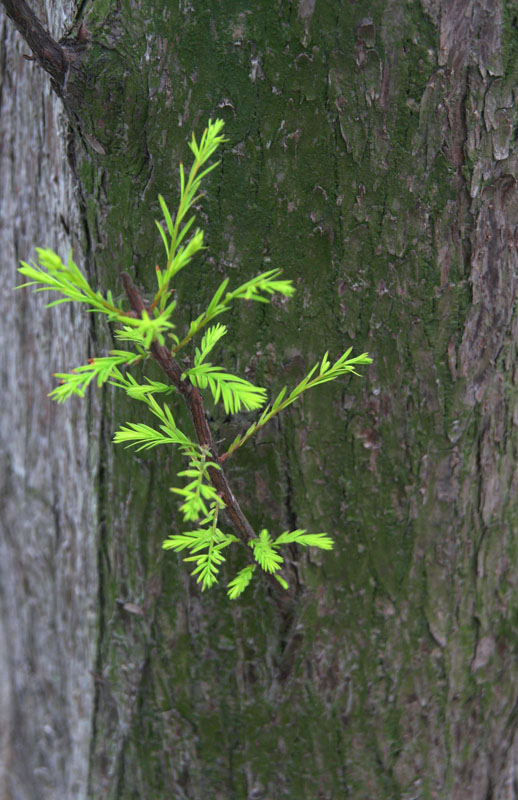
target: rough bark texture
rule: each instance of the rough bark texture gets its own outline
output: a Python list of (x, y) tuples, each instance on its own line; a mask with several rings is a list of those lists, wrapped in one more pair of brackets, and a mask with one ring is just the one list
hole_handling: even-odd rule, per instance
[[(158, 192), (175, 205), (179, 159), (189, 160), (185, 139), (211, 115), (224, 116), (229, 140), (220, 169), (211, 175), (199, 216), (208, 233), (208, 255), (183, 276), (177, 291), (195, 315), (225, 273), (237, 282), (272, 264), (298, 283), (296, 299), (269, 309), (241, 307), (228, 317), (233, 344), (226, 355), (233, 364), (273, 392), (299, 378), (325, 349), (336, 356), (351, 344), (376, 360), (364, 379), (320, 388), (226, 467), (244, 511), (256, 527), (328, 530), (337, 540), (334, 554), (293, 554), (294, 598), (281, 615), (267, 583), (259, 584), (236, 605), (216, 590), (202, 595), (179, 562), (159, 546), (175, 520), (171, 486), (177, 464), (171, 454), (134, 457), (110, 444), (113, 427), (139, 415), (118, 396), (103, 395), (103, 434), (99, 457), (99, 630), (89, 792), (93, 798), (338, 798), (518, 798), (516, 623), (518, 618), (516, 474), (516, 287), (517, 259), (516, 36), (518, 9), (512, 0), (359, 0), (353, 4), (324, 2), (219, 4), (95, 0), (82, 6), (91, 41), (67, 101), (75, 131), (73, 157), (79, 181), (85, 253), (102, 286), (121, 293), (118, 275), (126, 268), (145, 291), (153, 287), (154, 264), (163, 257), (152, 219), (159, 218)], [(213, 412), (217, 438), (234, 436), (238, 423)], [(67, 432), (66, 414), (86, 414), (84, 405), (50, 411)], [(29, 517), (28, 532), (46, 550)], [(39, 381), (50, 371), (38, 363)], [(98, 348), (109, 335), (98, 330)], [(78, 514), (75, 496), (67, 511)]]
[[(96, 643), (97, 561), (95, 541), (95, 459), (89, 460), (87, 423), (94, 434), (97, 426), (86, 403), (58, 407), (46, 397), (53, 385), (52, 372), (62, 370), (69, 362), (82, 363), (88, 355), (88, 324), (80, 310), (62, 305), (49, 311), (44, 307), (49, 297), (12, 289), (22, 282), (15, 269), (20, 259), (32, 259), (35, 245), (54, 247), (65, 254), (70, 247), (78, 248), (81, 229), (72, 178), (68, 167), (61, 104), (52, 92), (48, 78), (37, 66), (21, 58), (30, 52), (0, 9), (0, 243), (2, 279), (0, 286), (1, 411), (0, 448), (0, 797), (6, 800), (31, 800), (86, 797), (89, 751), (92, 728), (94, 690), (92, 672)], [(43, 22), (59, 37), (71, 13), (71, 2), (32, 3)]]

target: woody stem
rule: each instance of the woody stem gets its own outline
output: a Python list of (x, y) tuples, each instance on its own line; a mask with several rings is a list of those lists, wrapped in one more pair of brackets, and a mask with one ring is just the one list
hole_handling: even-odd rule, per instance
[[(151, 355), (183, 397), (191, 416), (199, 444), (210, 451), (211, 458), (216, 464), (221, 465), (221, 461), (211, 433), (200, 392), (188, 381), (182, 379), (182, 369), (166, 347), (154, 341), (149, 349)], [(208, 470), (212, 484), (225, 503), (225, 511), (236, 532), (245, 544), (255, 537), (255, 532), (242, 511), (231, 489), (226, 476), (222, 468), (209, 467)], [(142, 311), (147, 310), (140, 294), (133, 284), (128, 274), (123, 272), (120, 277), (131, 307), (140, 318)]]
[(49, 33), (45, 30), (36, 16), (24, 0), (1, 0), (8, 16), (12, 21), (32, 51), (39, 65), (50, 74), (58, 86), (63, 87), (68, 66), (64, 48), (51, 37)]

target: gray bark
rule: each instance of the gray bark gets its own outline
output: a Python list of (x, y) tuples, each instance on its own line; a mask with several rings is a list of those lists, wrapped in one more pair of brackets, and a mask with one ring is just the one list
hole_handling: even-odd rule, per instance
[[(80, 222), (71, 173), (67, 163), (62, 106), (51, 90), (48, 76), (21, 56), (30, 52), (0, 9), (0, 242), (2, 278), (0, 285), (0, 345), (2, 356), (0, 455), (0, 796), (8, 800), (50, 800), (86, 797), (89, 752), (92, 728), (97, 588), (95, 452), (89, 447), (87, 433), (88, 406), (85, 402), (58, 407), (46, 397), (54, 384), (52, 372), (66, 370), (70, 362), (83, 363), (88, 354), (88, 326), (80, 310), (62, 305), (47, 311), (48, 296), (13, 288), (22, 281), (16, 271), (19, 261), (33, 259), (35, 245), (52, 247), (65, 255), (71, 246), (80, 258)], [(57, 38), (71, 18), (72, 2), (55, 1), (32, 5)], [(90, 430), (95, 434), (96, 423), (91, 419)]]

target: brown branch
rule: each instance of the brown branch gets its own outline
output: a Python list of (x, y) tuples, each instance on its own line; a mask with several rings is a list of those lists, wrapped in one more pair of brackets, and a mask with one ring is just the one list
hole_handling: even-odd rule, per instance
[[(153, 341), (150, 350), (151, 355), (181, 394), (190, 412), (199, 444), (208, 448), (214, 462), (221, 466), (221, 460), (214, 443), (200, 393), (190, 382), (182, 379), (182, 369), (166, 347)], [(235, 531), (245, 544), (257, 536), (242, 511), (231, 489), (223, 469), (208, 468), (212, 484), (224, 501), (226, 514)], [(273, 590), (276, 604), (282, 614), (289, 617), (293, 613), (291, 604), (297, 588), (290, 586), (288, 591), (279, 592), (279, 585), (274, 575), (269, 573), (264, 573)], [(142, 317), (142, 311), (148, 311), (139, 292), (133, 285), (130, 276), (125, 272), (121, 272), (121, 280), (131, 307), (138, 317)], [(285, 569), (283, 568), (278, 572), (286, 579)]]
[(52, 78), (52, 84), (58, 95), (62, 96), (67, 85), (69, 74), (71, 69), (77, 72), (82, 55), (86, 48), (89, 35), (86, 28), (82, 23), (74, 39), (64, 39), (58, 42), (45, 30), (35, 14), (24, 0), (0, 0), (7, 14), (34, 54), (34, 59), (26, 55), (27, 60), (35, 60)]
[(12, 21), (32, 51), (39, 65), (52, 76), (58, 86), (63, 86), (67, 74), (68, 62), (64, 48), (49, 35), (45, 30), (36, 16), (24, 0), (1, 0), (8, 16)]
[[(168, 349), (154, 341), (150, 349), (151, 355), (183, 397), (191, 416), (199, 444), (209, 450), (212, 460), (220, 466), (221, 461), (215, 445), (204, 408), (200, 391), (189, 382), (181, 378), (183, 371)], [(210, 466), (208, 470), (212, 484), (225, 503), (225, 511), (237, 534), (246, 543), (255, 537), (255, 532), (242, 511), (231, 489), (223, 469), (216, 469)], [(141, 317), (142, 312), (147, 310), (140, 294), (133, 285), (131, 279), (124, 271), (121, 275), (121, 280), (132, 309)]]

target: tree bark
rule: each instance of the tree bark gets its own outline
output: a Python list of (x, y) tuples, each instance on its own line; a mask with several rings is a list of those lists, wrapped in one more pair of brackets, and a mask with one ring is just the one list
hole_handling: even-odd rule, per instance
[[(0, 245), (2, 260), (0, 335), (2, 362), (0, 461), (0, 797), (10, 800), (33, 800), (86, 797), (93, 713), (97, 602), (96, 489), (97, 458), (95, 448), (98, 415), (94, 405), (79, 404), (57, 407), (47, 396), (54, 384), (51, 372), (63, 370), (69, 359), (81, 364), (88, 356), (88, 323), (79, 309), (61, 305), (49, 311), (44, 307), (49, 297), (13, 288), (22, 282), (15, 269), (21, 259), (31, 260), (35, 245), (52, 247), (65, 255), (71, 246), (80, 254), (81, 226), (73, 179), (67, 164), (65, 129), (62, 107), (42, 70), (21, 57), (31, 52), (0, 10)], [(32, 3), (42, 22), (58, 36), (71, 20), (72, 2)]]
[[(178, 296), (187, 313), (196, 315), (226, 273), (236, 283), (273, 264), (299, 286), (295, 300), (265, 309), (241, 306), (229, 318), (229, 363), (275, 393), (298, 380), (325, 350), (337, 357), (351, 344), (375, 358), (364, 378), (318, 389), (224, 466), (242, 509), (255, 528), (328, 530), (337, 542), (333, 554), (294, 553), (290, 567), (295, 591), (281, 613), (269, 584), (259, 582), (239, 603), (229, 604), (222, 589), (202, 594), (177, 558), (161, 551), (161, 541), (177, 522), (170, 492), (177, 463), (171, 454), (132, 455), (111, 445), (112, 430), (136, 412), (119, 396), (103, 393), (99, 412), (79, 403), (49, 411), (66, 441), (67, 413), (76, 418), (74, 430), (86, 450), (86, 429), (103, 422), (97, 458), (99, 534), (96, 656), (88, 651), (96, 692), (90, 747), (88, 796), (95, 798), (395, 798), (516, 798), (518, 676), (514, 623), (518, 610), (515, 420), (518, 416), (516, 378), (517, 177), (514, 6), (509, 0), (444, 0), (254, 4), (237, 11), (231, 2), (170, 5), (121, 1), (87, 6), (88, 44), (62, 92), (72, 131), (69, 154), (78, 185), (84, 264), (104, 288), (121, 294), (120, 274), (127, 269), (144, 296), (153, 288), (154, 265), (163, 259), (153, 220), (160, 217), (158, 192), (173, 206), (178, 193), (178, 162), (188, 163), (187, 139), (213, 116), (223, 116), (229, 141), (219, 169), (210, 175), (198, 217), (207, 232), (208, 255), (179, 279)], [(213, 411), (215, 439), (234, 437), (242, 422)], [(49, 552), (29, 513), (24, 523), (42, 553)], [(8, 639), (23, 640), (31, 626), (24, 620), (8, 629)], [(77, 541), (90, 554), (94, 538), (85, 521)], [(76, 489), (63, 487), (67, 513), (77, 513)], [(73, 580), (85, 571), (79, 560), (59, 574)], [(110, 344), (108, 331), (97, 329), (95, 349)], [(12, 581), (19, 580), (26, 562), (14, 563)], [(94, 580), (79, 599), (85, 604), (97, 585)], [(31, 337), (47, 323), (31, 319)], [(92, 631), (86, 623), (76, 628), (87, 641)], [(41, 243), (35, 227), (25, 244)], [(39, 362), (38, 381), (52, 371)], [(57, 486), (42, 472), (42, 487)]]

